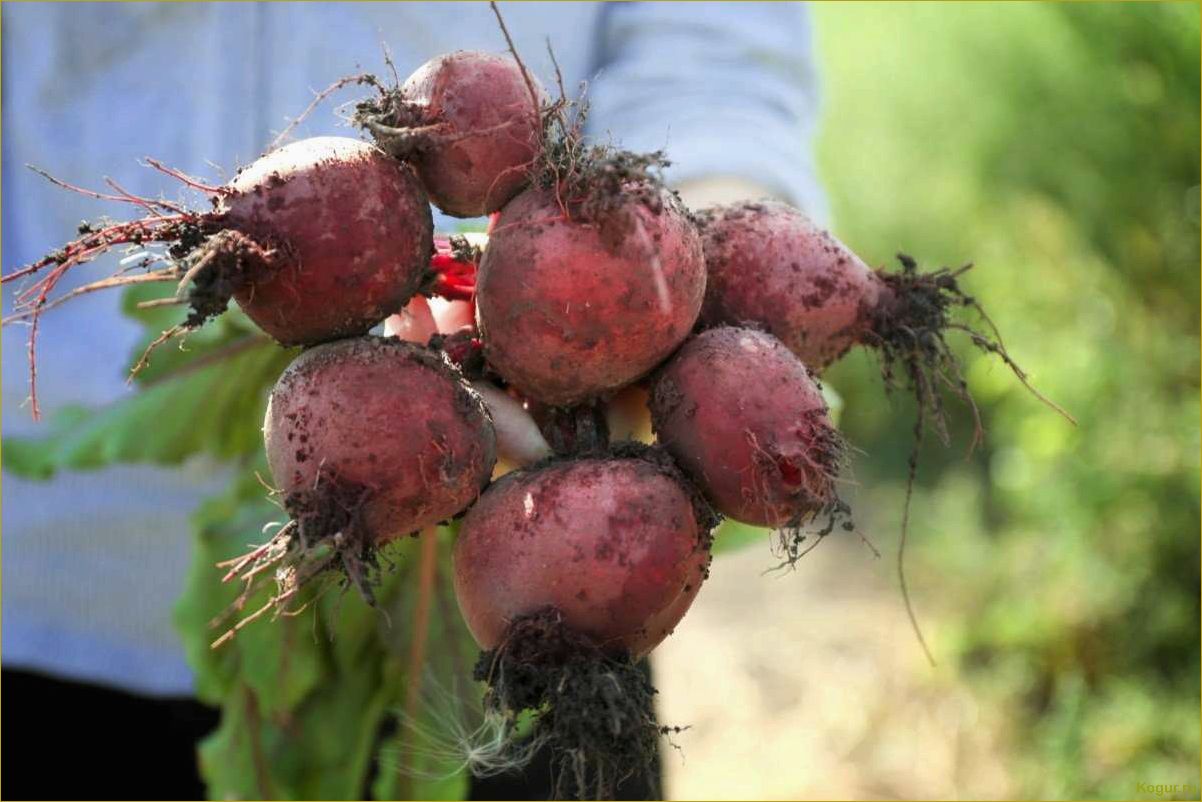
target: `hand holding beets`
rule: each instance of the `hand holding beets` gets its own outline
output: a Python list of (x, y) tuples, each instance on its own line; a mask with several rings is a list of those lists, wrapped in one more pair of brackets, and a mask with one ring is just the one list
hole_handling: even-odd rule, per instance
[[(621, 775), (649, 768), (662, 733), (648, 705), (653, 691), (632, 667), (679, 624), (709, 573), (711, 531), (721, 514), (743, 523), (778, 528), (790, 563), (847, 516), (837, 492), (845, 445), (830, 420), (815, 376), (855, 344), (879, 349), (886, 382), (899, 373), (921, 402), (916, 438), (928, 420), (942, 427), (941, 382), (972, 405), (944, 333), (959, 329), (1026, 379), (998, 341), (950, 318), (954, 306), (980, 307), (956, 283), (962, 271), (921, 274), (906, 256), (900, 273), (872, 270), (844, 245), (783, 202), (736, 203), (692, 213), (661, 181), (664, 154), (632, 154), (582, 139), (583, 108), (549, 97), (512, 50), (505, 55), (461, 51), (432, 59), (396, 88), (364, 76), (377, 95), (358, 103), (355, 120), (376, 143), (325, 136), (292, 143), (262, 156), (223, 186), (211, 186), (152, 163), (210, 198), (213, 209), (199, 213), (167, 201), (125, 197), (144, 217), (92, 228), (44, 259), (2, 278), (29, 279), (12, 318), (30, 321), (31, 393), (35, 400), (37, 326), (62, 275), (120, 245), (162, 244), (168, 252), (140, 274), (102, 279), (86, 290), (145, 281), (169, 283), (188, 316), (159, 340), (191, 332), (225, 310), (231, 297), (266, 334), (282, 344), (307, 346), (273, 388), (263, 428), (271, 478), (290, 520), (270, 541), (231, 563), (226, 577), (246, 585), (221, 644), (259, 615), (297, 610), (323, 577), (340, 576), (370, 600), (381, 544), (463, 516), (453, 557), (459, 609), (484, 653), (477, 668), (490, 714), (501, 718), (516, 755), (516, 715), (535, 713), (534, 739), (552, 749), (557, 769), (576, 795), (607, 795)], [(649, 410), (658, 444), (611, 442), (607, 407), (613, 400)], [(494, 215), (487, 244), (433, 236), (429, 202), (453, 216)], [(268, 602), (246, 615), (242, 605), (273, 583)], [(827, 526), (804, 534), (817, 518)]]

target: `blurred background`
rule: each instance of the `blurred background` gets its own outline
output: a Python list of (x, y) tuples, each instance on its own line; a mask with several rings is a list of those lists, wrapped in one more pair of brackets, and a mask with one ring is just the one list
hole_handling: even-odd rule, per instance
[(879, 561), (854, 537), (829, 538), (790, 574), (758, 576), (773, 564), (764, 546), (717, 558), (710, 583), (676, 633), (657, 653), (664, 720), (692, 725), (666, 757), (667, 794), (681, 798), (1149, 798), (1145, 784), (1193, 784), (1168, 796), (1199, 797), (1199, 9), (1191, 4), (859, 3), (813, 6), (824, 102), (819, 157), (838, 236), (876, 267), (902, 249), (927, 267), (975, 262), (964, 286), (981, 300), (1036, 386), (1078, 417), (1075, 429), (1030, 396), (998, 361), (961, 348), (988, 433), (984, 446), (966, 460), (968, 410), (952, 408), (961, 426), (950, 449), (930, 441), (922, 454), (906, 565), (916, 609), (939, 665), (929, 667), (907, 622), (894, 570), (914, 408), (903, 395), (885, 400), (873, 356), (855, 352), (824, 377), (844, 398), (841, 426), (859, 453), (851, 501), (860, 527), (884, 554)]
[[(903, 392), (887, 398), (872, 354), (853, 352), (824, 377), (842, 399), (841, 428), (858, 450), (845, 494), (879, 558), (854, 534), (829, 537), (790, 572), (774, 573), (767, 533), (728, 532), (704, 593), (654, 660), (662, 720), (689, 727), (663, 757), (669, 798), (1197, 798), (1199, 794), (1199, 7), (1188, 3), (1019, 3), (818, 3), (812, 7), (823, 103), (818, 155), (836, 234), (874, 266), (887, 266), (901, 249), (929, 268), (975, 262), (963, 286), (982, 301), (1035, 386), (1076, 415), (1076, 429), (1031, 396), (1001, 363), (958, 343), (986, 428), (985, 444), (966, 458), (972, 415), (953, 404), (950, 447), (930, 436), (921, 454), (907, 562), (911, 596), (938, 665), (929, 666), (908, 623), (896, 576), (896, 554), (915, 410)], [(184, 591), (152, 567), (120, 587), (150, 599), (179, 597), (174, 618), (203, 702), (222, 709), (220, 724), (200, 745), (201, 772), (214, 798), (461, 798), (469, 789), (454, 767), (457, 678), (474, 656), (444, 580), (438, 586), (423, 704), (412, 722), (394, 714), (407, 701), (410, 631), (416, 607), (411, 543), (399, 543), (395, 569), (377, 592), (385, 617), (351, 595), (325, 594), (311, 614), (252, 627), (219, 653), (211, 650), (212, 622), (238, 590), (218, 583), (213, 563), (243, 552), (279, 511), (265, 501), (260, 423), (264, 393), (291, 355), (265, 342), (229, 356), (253, 331), (233, 312), (189, 338), (189, 350), (161, 349), (134, 394), (105, 409), (67, 410), (32, 438), (4, 438), (5, 481), (83, 476), (67, 473), (128, 462), (180, 463), (212, 480), (214, 460), (230, 465), (232, 477), (193, 515), (193, 566)], [(143, 343), (172, 323), (170, 310), (137, 310), (135, 291), (123, 301)], [(308, 69), (335, 76), (312, 53), (280, 49)], [(104, 557), (108, 545), (70, 530), (59, 535)], [(53, 741), (61, 740), (61, 718), (41, 714), (43, 700), (31, 698)], [(145, 524), (145, 542), (171, 536), (159, 518)], [(347, 56), (337, 37), (326, 42), (327, 58)], [(68, 154), (82, 129), (62, 127)], [(80, 585), (78, 605), (85, 613), (93, 587)], [(89, 124), (110, 127), (114, 121), (94, 113)]]

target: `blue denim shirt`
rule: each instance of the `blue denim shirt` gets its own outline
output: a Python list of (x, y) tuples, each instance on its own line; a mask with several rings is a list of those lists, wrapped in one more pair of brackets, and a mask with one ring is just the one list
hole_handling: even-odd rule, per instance
[[(121, 4), (4, 4), (3, 9), (3, 268), (6, 273), (63, 243), (81, 219), (130, 212), (54, 188), (23, 167), (33, 163), (76, 185), (96, 186), (109, 174), (135, 193), (198, 201), (165, 176), (136, 164), (148, 154), (190, 173), (218, 180), (256, 157), (275, 134), (323, 88), (340, 76), (363, 70), (382, 73), (381, 43), (387, 43), (402, 77), (435, 54), (455, 49), (504, 50), (504, 41), (486, 3)], [(502, 10), (522, 56), (549, 88), (555, 84), (545, 42), (552, 43), (570, 93), (587, 81), (591, 132), (636, 150), (667, 149), (672, 181), (726, 174), (756, 181), (821, 216), (823, 208), (809, 149), (817, 102), (807, 12), (798, 3), (505, 4)], [(137, 465), (65, 474), (45, 484), (5, 475), (2, 484), (3, 574), (3, 663), (151, 694), (188, 694), (192, 681), (170, 619), (189, 558), (189, 512), (226, 480), (222, 467), (197, 460), (175, 471)], [(127, 394), (123, 371), (139, 330), (120, 316), (115, 293), (90, 295), (46, 315), (40, 336), (39, 391), (45, 413), (67, 403), (105, 404)], [(3, 435), (37, 433), (24, 402), (28, 393), (24, 329), (3, 330)], [(314, 114), (295, 135), (356, 134), (333, 114), (337, 100)], [(108, 273), (112, 260), (81, 267), (62, 290)], [(4, 310), (11, 311), (11, 291), (5, 290)]]

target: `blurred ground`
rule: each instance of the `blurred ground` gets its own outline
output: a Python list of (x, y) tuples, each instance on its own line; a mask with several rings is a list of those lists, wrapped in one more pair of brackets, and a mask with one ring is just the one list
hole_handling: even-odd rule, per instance
[[(1013, 798), (1016, 787), (998, 750), (999, 716), (958, 679), (956, 667), (945, 659), (932, 669), (926, 661), (908, 623), (893, 573), (892, 554), (877, 560), (855, 536), (832, 536), (789, 572), (760, 575), (772, 562), (768, 549), (749, 548), (721, 559), (688, 618), (655, 654), (661, 697), (661, 720), (691, 728), (675, 738), (683, 752), (665, 757), (666, 794), (675, 799), (760, 799), (837, 798), (862, 799)], [(927, 615), (922, 618), (928, 639), (938, 648), (939, 622)]]

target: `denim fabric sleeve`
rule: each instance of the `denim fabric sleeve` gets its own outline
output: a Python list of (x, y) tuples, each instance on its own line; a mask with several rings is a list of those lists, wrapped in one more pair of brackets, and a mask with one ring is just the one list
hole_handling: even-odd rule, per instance
[(811, 148), (817, 113), (818, 95), (808, 9), (801, 3), (607, 3), (600, 25), (595, 74), (588, 89), (591, 105), (590, 130), (597, 137), (608, 132), (626, 148), (642, 151), (665, 149), (672, 163), (668, 177), (675, 182), (705, 176), (732, 175), (761, 183), (821, 219), (826, 217), (826, 205), (817, 177)]

